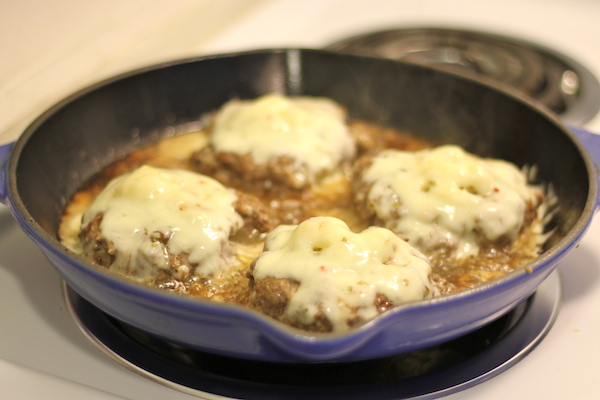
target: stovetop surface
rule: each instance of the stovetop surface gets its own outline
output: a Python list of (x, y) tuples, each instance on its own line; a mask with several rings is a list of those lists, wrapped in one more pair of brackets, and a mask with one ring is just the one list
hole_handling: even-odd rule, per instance
[(445, 343), (415, 351), (383, 358), (341, 363), (279, 363), (239, 359), (193, 350), (156, 338), (111, 317), (84, 299), (65, 284), (64, 293), (67, 306), (80, 330), (103, 352), (118, 363), (142, 376), (176, 390), (202, 397), (220, 395), (228, 397), (262, 400), (286, 398), (292, 400), (310, 399), (319, 400), (377, 398), (390, 400), (431, 399), (461, 391), (490, 379), (516, 364), (536, 348), (546, 336), (556, 320), (561, 302), (560, 274), (555, 272), (539, 286), (537, 292), (505, 315), (475, 331)]

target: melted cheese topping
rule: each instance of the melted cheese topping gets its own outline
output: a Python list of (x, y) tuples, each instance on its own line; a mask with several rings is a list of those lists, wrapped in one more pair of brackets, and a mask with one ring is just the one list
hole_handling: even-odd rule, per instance
[[(156, 268), (169, 269), (166, 250), (175, 255), (187, 253), (190, 264), (197, 264), (196, 274), (214, 274), (220, 272), (228, 263), (223, 261), (230, 253), (229, 236), (243, 225), (242, 217), (234, 210), (233, 204), (237, 198), (233, 191), (228, 189), (209, 177), (189, 171), (143, 166), (132, 172), (118, 177), (110, 182), (84, 214), (82, 223), (84, 227), (97, 215), (102, 212), (103, 218), (100, 227), (103, 237), (114, 245), (117, 250), (117, 258), (110, 268), (125, 271), (132, 277), (143, 280), (156, 275)], [(160, 233), (165, 243), (151, 239)]]
[(483, 159), (466, 152), (458, 146), (447, 145), (414, 153), (391, 150), (385, 151), (374, 158), (371, 166), (365, 170), (362, 179), (373, 184), (367, 198), (377, 214), (387, 227), (406, 239), (414, 246), (421, 249), (434, 249), (441, 245), (456, 249), (454, 253), (459, 258), (477, 254), (479, 250), (476, 239), (477, 231), (491, 242), (504, 236), (514, 240), (521, 229), (528, 200), (536, 204), (535, 198), (540, 189), (527, 184), (524, 174), (514, 165), (505, 161), (493, 159)]
[(370, 227), (360, 233), (353, 233), (343, 221), (332, 217), (313, 217), (297, 225), (281, 225), (269, 234), (264, 251), (257, 260), (253, 273), (255, 280), (270, 277), (291, 279), (299, 282), (299, 288), (288, 304), (287, 313), (288, 318), (310, 325), (318, 311), (323, 312), (332, 323), (334, 331), (345, 330), (350, 319), (357, 317), (366, 321), (376, 316), (379, 312), (374, 304), (377, 293), (384, 295), (395, 305), (428, 297), (432, 291), (432, 285), (429, 279), (431, 268), (427, 258), (386, 228)]
[(306, 165), (312, 174), (310, 178), (314, 181), (315, 177), (325, 172), (334, 170), (342, 161), (355, 155), (355, 142), (348, 129), (343, 109), (333, 101), (325, 98), (305, 97), (289, 97), (272, 94), (248, 101), (233, 100), (224, 105), (215, 117), (213, 129), (210, 140), (217, 152), (230, 152), (242, 155), (251, 154), (255, 163), (263, 165), (280, 156), (289, 156), (300, 164)]

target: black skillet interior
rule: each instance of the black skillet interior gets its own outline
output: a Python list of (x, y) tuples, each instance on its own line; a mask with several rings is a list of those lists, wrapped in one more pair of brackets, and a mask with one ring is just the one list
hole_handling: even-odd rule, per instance
[(106, 165), (134, 149), (172, 131), (171, 127), (195, 120), (232, 98), (252, 98), (269, 92), (330, 97), (346, 106), (351, 117), (391, 126), (440, 143), (456, 143), (480, 155), (507, 159), (519, 165), (536, 165), (539, 170), (538, 181), (550, 182), (557, 193), (560, 211), (552, 225), (558, 227), (556, 238), (570, 230), (583, 210), (588, 195), (589, 179), (584, 161), (568, 134), (549, 118), (525, 102), (503, 94), (486, 85), (425, 67), (381, 59), (339, 54), (316, 50), (287, 49), (250, 52), (239, 55), (208, 57), (167, 64), (124, 75), (78, 93), (50, 110), (29, 128), (15, 147), (15, 177), (13, 200), (20, 207), (19, 197), (32, 217), (52, 241), (56, 236), (60, 216), (68, 200), (81, 184)]

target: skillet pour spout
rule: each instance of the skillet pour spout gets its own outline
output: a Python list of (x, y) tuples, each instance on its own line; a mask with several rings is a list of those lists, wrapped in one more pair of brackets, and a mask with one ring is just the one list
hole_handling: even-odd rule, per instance
[[(18, 224), (39, 247), (68, 285), (90, 303), (126, 324), (167, 341), (195, 349), (233, 357), (276, 362), (335, 362), (383, 357), (424, 348), (466, 334), (502, 316), (532, 294), (586, 232), (598, 202), (598, 181), (594, 163), (581, 141), (552, 114), (517, 95), (483, 82), (429, 67), (376, 58), (305, 49), (273, 49), (193, 58), (148, 67), (117, 76), (77, 92), (52, 107), (31, 124), (16, 143), (0, 148), (11, 156), (0, 177), (1, 200), (10, 208)], [(173, 133), (173, 127), (189, 124), (234, 98), (249, 99), (270, 93), (328, 97), (346, 107), (350, 117), (388, 126), (440, 144), (454, 143), (475, 154), (509, 160), (517, 165), (536, 167), (535, 183), (544, 183), (556, 196), (556, 209), (547, 225), (548, 235), (543, 254), (530, 264), (503, 277), (469, 290), (429, 300), (405, 304), (346, 334), (316, 335), (290, 328), (250, 310), (234, 305), (220, 304), (171, 294), (138, 284), (111, 273), (67, 249), (57, 240), (57, 230), (64, 207), (78, 188), (102, 168), (135, 149)], [(599, 143), (593, 135), (585, 139), (594, 144), (597, 160)]]

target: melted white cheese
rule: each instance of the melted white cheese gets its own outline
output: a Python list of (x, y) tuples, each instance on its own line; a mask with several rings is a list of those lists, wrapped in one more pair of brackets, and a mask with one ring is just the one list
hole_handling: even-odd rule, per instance
[(353, 233), (343, 221), (332, 217), (313, 217), (297, 225), (281, 225), (268, 235), (265, 250), (258, 258), (253, 271), (254, 278), (258, 280), (268, 277), (293, 279), (299, 282), (299, 288), (288, 304), (287, 316), (292, 320), (310, 324), (318, 311), (323, 312), (332, 323), (335, 331), (347, 330), (348, 320), (357, 316), (365, 322), (379, 314), (374, 302), (378, 293), (384, 295), (395, 305), (428, 297), (433, 289), (429, 278), (431, 267), (425, 256), (387, 229), (378, 227), (370, 227), (360, 233)]
[(217, 152), (232, 152), (240, 155), (251, 154), (255, 163), (263, 165), (276, 158), (285, 155), (294, 159), (296, 163), (306, 165), (312, 175), (307, 178), (314, 182), (315, 178), (324, 172), (332, 171), (344, 160), (354, 156), (356, 148), (354, 139), (350, 134), (345, 121), (345, 114), (342, 108), (330, 99), (311, 97), (289, 97), (274, 94), (247, 101), (233, 100), (224, 105), (215, 117), (213, 130), (209, 140)]
[[(242, 217), (234, 210), (233, 204), (237, 198), (233, 192), (211, 178), (189, 171), (143, 166), (132, 172), (118, 177), (110, 182), (84, 214), (82, 224), (87, 225), (98, 213), (104, 213), (100, 227), (103, 237), (112, 242), (117, 250), (117, 258), (110, 268), (142, 280), (156, 276), (156, 268), (170, 269), (166, 255), (167, 247), (171, 254), (188, 254), (189, 263), (197, 264), (196, 274), (216, 274), (226, 266), (230, 251), (229, 236), (243, 225)], [(165, 247), (161, 242), (150, 240), (157, 233), (168, 239)], [(184, 265), (180, 275), (185, 276), (189, 272)]]
[(528, 184), (524, 175), (515, 165), (502, 160), (481, 158), (468, 153), (457, 146), (447, 145), (417, 152), (407, 152), (392, 150), (385, 151), (374, 158), (371, 166), (364, 171), (362, 179), (373, 184), (367, 198), (379, 218), (385, 222), (385, 226), (405, 238), (414, 246), (422, 250), (431, 249), (441, 246), (447, 246), (455, 249), (455, 256), (464, 257), (477, 254), (479, 250), (476, 240), (475, 228), (486, 238), (492, 241), (504, 236), (514, 239), (522, 227), (527, 200), (534, 202), (539, 189)]

